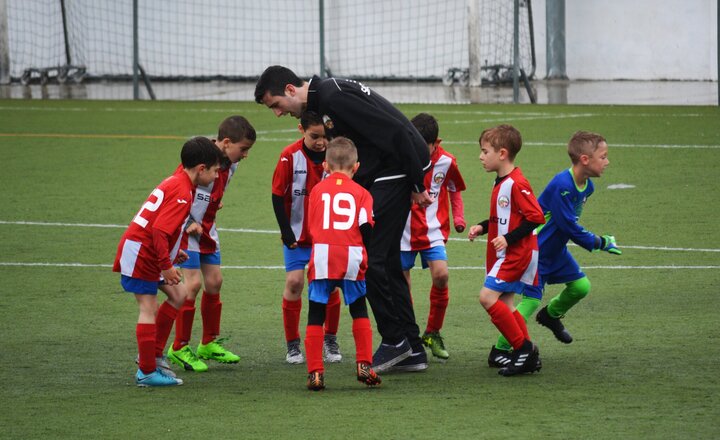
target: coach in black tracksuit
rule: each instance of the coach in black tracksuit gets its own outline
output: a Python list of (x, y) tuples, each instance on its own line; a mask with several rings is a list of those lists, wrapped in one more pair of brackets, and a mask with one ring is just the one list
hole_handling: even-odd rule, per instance
[(265, 104), (279, 116), (289, 113), (298, 118), (304, 110), (316, 112), (323, 118), (327, 137), (346, 136), (357, 145), (360, 167), (353, 179), (369, 190), (373, 197), (373, 213), (375, 221), (372, 238), (368, 249), (367, 296), (373, 310), (378, 330), (383, 340), (373, 359), (373, 365), (378, 372), (386, 371), (409, 355), (410, 344), (415, 359), (408, 370), (419, 370), (427, 367), (426, 358), (415, 319), (409, 288), (402, 271), (400, 256), (400, 241), (413, 201), (426, 207), (432, 200), (423, 185), (424, 174), (430, 167), (429, 151), (425, 141), (405, 116), (384, 98), (358, 81), (335, 78), (321, 79), (315, 75), (309, 82), (302, 81), (290, 70), (281, 66), (270, 66), (261, 76), (255, 90), (255, 101)]

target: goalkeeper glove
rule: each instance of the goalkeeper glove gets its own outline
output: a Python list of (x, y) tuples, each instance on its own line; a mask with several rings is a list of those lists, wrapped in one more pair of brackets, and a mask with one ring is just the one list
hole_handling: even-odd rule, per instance
[(617, 255), (621, 255), (622, 251), (617, 247), (615, 237), (611, 235), (604, 235), (600, 237), (601, 241), (601, 250), (606, 251), (609, 253)]

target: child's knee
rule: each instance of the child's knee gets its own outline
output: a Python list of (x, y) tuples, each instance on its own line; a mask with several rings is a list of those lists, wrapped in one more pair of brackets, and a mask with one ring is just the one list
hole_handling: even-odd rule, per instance
[(591, 284), (587, 277), (584, 277), (566, 284), (568, 291), (572, 296), (576, 298), (581, 299), (587, 296), (590, 292)]

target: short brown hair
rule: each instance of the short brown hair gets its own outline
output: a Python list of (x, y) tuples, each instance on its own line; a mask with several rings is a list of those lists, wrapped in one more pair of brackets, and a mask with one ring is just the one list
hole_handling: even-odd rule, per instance
[(591, 156), (597, 149), (600, 143), (606, 142), (605, 138), (599, 134), (587, 131), (577, 131), (572, 136), (568, 144), (568, 153), (573, 164), (578, 163), (581, 155), (586, 155)]
[(237, 115), (233, 115), (222, 121), (218, 128), (218, 140), (221, 141), (227, 138), (233, 143), (239, 142), (245, 139), (254, 142), (256, 139), (256, 132), (254, 128), (247, 119), (242, 116)]
[(325, 159), (329, 167), (334, 170), (350, 170), (358, 160), (357, 148), (351, 139), (344, 137), (336, 137), (329, 142), (327, 146)]
[(484, 142), (488, 143), (495, 151), (499, 151), (501, 148), (505, 148), (508, 152), (509, 160), (513, 160), (520, 150), (522, 145), (522, 138), (520, 132), (511, 125), (503, 124), (492, 128), (485, 129), (481, 134), (479, 139), (480, 145)]

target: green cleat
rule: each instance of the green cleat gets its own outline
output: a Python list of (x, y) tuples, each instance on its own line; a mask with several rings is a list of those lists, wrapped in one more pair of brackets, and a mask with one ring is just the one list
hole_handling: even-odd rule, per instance
[(422, 337), (422, 344), (430, 348), (432, 355), (440, 359), (445, 360), (449, 359), (449, 354), (445, 348), (443, 339), (439, 332), (425, 332)]
[(184, 368), (185, 370), (199, 372), (204, 372), (208, 370), (208, 366), (198, 358), (189, 346), (185, 346), (175, 352), (171, 347), (168, 351), (168, 359), (172, 362)]
[(222, 343), (227, 339), (225, 338), (220, 338), (205, 344), (199, 344), (197, 351), (198, 358), (209, 360), (214, 360), (223, 363), (239, 363), (240, 357), (223, 347)]

